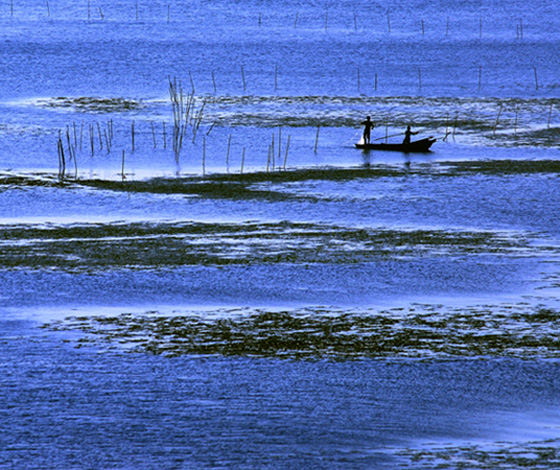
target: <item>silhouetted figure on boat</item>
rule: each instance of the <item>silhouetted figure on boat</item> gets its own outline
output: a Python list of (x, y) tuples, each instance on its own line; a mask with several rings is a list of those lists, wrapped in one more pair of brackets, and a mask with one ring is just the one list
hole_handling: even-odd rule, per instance
[(419, 133), (419, 131), (413, 132), (411, 129), (410, 125), (408, 125), (406, 130), (404, 134), (405, 134), (404, 140), (403, 141), (403, 145), (410, 144), (411, 140), (411, 136)]
[(373, 122), (371, 121), (370, 116), (367, 116), (366, 120), (360, 124), (364, 126), (363, 137), (365, 145), (370, 143), (370, 135), (371, 131), (375, 126)]

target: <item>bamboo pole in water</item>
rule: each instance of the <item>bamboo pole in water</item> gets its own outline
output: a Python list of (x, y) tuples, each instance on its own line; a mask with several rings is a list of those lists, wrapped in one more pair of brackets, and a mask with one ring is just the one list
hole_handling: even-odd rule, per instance
[(77, 177), (77, 166), (74, 152), (73, 151), (73, 147), (71, 143), (70, 132), (70, 128), (68, 125), (66, 128), (66, 133), (68, 152), (70, 160), (74, 160), (75, 169), (75, 173)]
[(49, 3), (47, 0), (46, 4), (48, 17), (52, 16), (51, 15)]
[(286, 166), (287, 162), (289, 148), (290, 142), (290, 138), (291, 136), (289, 134), (286, 146), (285, 155), (284, 160), (283, 169), (286, 170)]
[(89, 129), (90, 137), (91, 155), (93, 158), (94, 154), (94, 129), (93, 124), (90, 124)]
[(418, 67), (418, 72), (419, 86), (420, 92), (422, 89), (422, 80), (421, 69), (422, 68)]
[(388, 33), (391, 33), (391, 25), (389, 11), (387, 11), (387, 21), (388, 29)]
[(202, 168), (203, 176), (205, 176), (205, 172), (206, 156), (206, 139), (204, 135), (203, 137), (203, 151), (202, 164)]
[(425, 20), (421, 19), (421, 24), (422, 36), (426, 35), (425, 34), (425, 28), (424, 21)]
[(519, 106), (517, 103), (515, 111), (514, 133), (516, 136), (517, 132), (518, 116), (518, 114)]
[(241, 65), (241, 71), (243, 87), (244, 93), (246, 90), (246, 83), (244, 69), (243, 65)]
[(480, 92), (481, 88), (482, 72), (482, 66), (479, 66), (478, 83), (478, 89)]
[(208, 136), (214, 127), (216, 123), (217, 122), (213, 122), (209, 129), (206, 133), (207, 137)]
[(166, 149), (166, 141), (167, 143), (166, 136), (166, 131), (165, 120), (162, 124), (163, 144), (164, 149)]
[(324, 27), (325, 31), (327, 31), (328, 25), (328, 8), (326, 11), (325, 18), (325, 22)]
[(456, 114), (454, 122), (452, 135), (454, 140), (455, 140), (455, 136), (458, 122), (458, 117), (459, 113), (457, 111)]
[(155, 133), (154, 124), (155, 123), (151, 122), (151, 127), (153, 139), (154, 150), (155, 149), (157, 148), (156, 136)]
[(271, 148), (271, 164), (272, 170), (274, 173), (275, 169), (275, 136), (274, 131), (272, 135)]
[(243, 174), (244, 167), (245, 155), (246, 150), (245, 147), (243, 147), (242, 156), (241, 162), (240, 173)]
[(449, 134), (448, 130), (449, 126), (449, 113), (447, 113), (446, 116), (446, 123), (445, 134), (442, 140), (445, 142)]
[(496, 120), (493, 131), (493, 135), (495, 136), (497, 127), (500, 119), (503, 107), (501, 103), (500, 106)]
[(65, 175), (65, 171), (66, 165), (64, 150), (63, 144), (62, 142), (61, 131), (59, 130), (58, 140), (57, 143), (59, 162), (59, 170), (58, 174), (59, 180), (63, 180)]
[(226, 165), (227, 173), (229, 173), (229, 158), (231, 146), (231, 141), (232, 137), (230, 133), (228, 140), (228, 143), (226, 157)]
[(134, 154), (135, 150), (135, 122), (136, 121), (132, 120), (131, 127), (131, 135), (132, 151)]
[(354, 28), (356, 32), (358, 30), (357, 23), (357, 18), (355, 10), (353, 13), (354, 23)]
[(190, 69), (189, 71), (189, 75), (191, 86), (192, 92), (194, 95), (195, 91), (195, 88), (193, 79)]
[(277, 91), (278, 87), (278, 64), (276, 64), (275, 67), (275, 91)]
[(214, 93), (218, 92), (217, 91), (216, 82), (215, 80), (214, 71), (211, 72), (213, 85)]
[(101, 129), (99, 123), (100, 122), (97, 122), (98, 138), (99, 138), (100, 150), (103, 150), (103, 145)]
[(537, 91), (539, 88), (538, 78), (537, 73), (537, 68), (535, 67), (533, 67), (534, 71), (535, 87)]
[(298, 18), (299, 12), (296, 11), (296, 14), (294, 24), (294, 28), (297, 28)]
[(125, 178), (126, 178), (124, 170), (125, 162), (125, 151), (123, 148), (122, 153), (122, 159), (121, 170), (121, 174), (122, 182), (124, 182)]
[(316, 139), (315, 141), (314, 152), (316, 155), (317, 151), (318, 143), (319, 138), (320, 126), (318, 126), (317, 129)]
[(76, 148), (78, 147), (77, 132), (76, 123), (73, 121), (72, 125), (73, 127), (74, 143), (74, 147)]

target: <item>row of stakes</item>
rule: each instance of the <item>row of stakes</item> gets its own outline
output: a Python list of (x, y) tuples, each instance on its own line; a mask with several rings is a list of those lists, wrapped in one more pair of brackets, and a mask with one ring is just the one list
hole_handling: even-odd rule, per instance
[[(484, 88), (484, 68), (480, 66), (476, 69), (477, 77), (477, 90), (480, 91)], [(359, 66), (356, 70), (356, 82), (358, 94), (362, 92), (364, 81), (363, 75)], [(537, 67), (533, 66), (531, 71), (534, 82), (534, 86), (536, 91), (542, 88), (543, 86), (539, 79)], [(243, 92), (247, 92), (247, 82), (245, 68), (242, 64), (239, 69)], [(274, 71), (274, 91), (277, 92), (279, 88), (279, 69), (278, 64), (275, 64)], [(417, 70), (418, 90), (423, 91), (423, 81), (422, 68), (418, 65)], [(218, 93), (218, 88), (216, 78), (214, 71), (210, 71), (210, 76), (212, 84), (213, 93)], [(194, 79), (191, 71), (188, 71), (191, 89), (190, 93), (194, 96), (196, 88)], [(378, 92), (379, 79), (378, 74), (376, 71), (373, 76), (373, 91)]]
[[(194, 109), (194, 99), (192, 94), (184, 103), (176, 84), (170, 83), (170, 93), (177, 93), (172, 100), (174, 111), (174, 121), (171, 133), (172, 146), (177, 165), (188, 126), (194, 143), (202, 120), (205, 103), (203, 103), (197, 112), (192, 111), (195, 117), (189, 118), (189, 108)], [(84, 135), (85, 127), (82, 121), (79, 131), (75, 121), (71, 126), (67, 126), (65, 132), (59, 130), (57, 142), (59, 168), (58, 176), (61, 180), (65, 179), (67, 162), (74, 164), (74, 178), (78, 178), (77, 150), (82, 151), (84, 143)], [(113, 121), (111, 120), (102, 126), (98, 123), (88, 125), (87, 147), (91, 153), (91, 158), (98, 152), (110, 153), (112, 149), (114, 136), (114, 128)], [(266, 171), (286, 170), (291, 136), (288, 135), (284, 150), (282, 143), (282, 128), (278, 127), (278, 137), (274, 131), (268, 149)], [(450, 135), (454, 140), (458, 124), (459, 112), (456, 112), (452, 123), (447, 114), (445, 132), (442, 140), (446, 141)], [(208, 129), (202, 138), (202, 174), (206, 175), (206, 138), (214, 128), (215, 122)], [(136, 151), (136, 123), (133, 119), (130, 130), (132, 154)], [(163, 148), (167, 149), (169, 132), (167, 124), (162, 121), (162, 136)], [(232, 139), (231, 133), (228, 138), (227, 149), (225, 161), (227, 170), (229, 174)], [(156, 127), (153, 122), (149, 122), (150, 126), (154, 149), (157, 149), (158, 142)], [(496, 119), (493, 125), (493, 135), (495, 136), (503, 111), (503, 104), (500, 104)], [(314, 153), (317, 154), (321, 126), (317, 126), (314, 145)], [(519, 105), (515, 106), (514, 134), (517, 134), (518, 127)], [(547, 128), (550, 128), (554, 103), (550, 103), (548, 113)], [(240, 174), (244, 171), (246, 148), (243, 147), (240, 166)], [(125, 152), (123, 148), (121, 176), (125, 180)], [(385, 142), (389, 138), (388, 131), (388, 122), (385, 120)]]
[[(93, 7), (91, 0), (88, 0), (87, 7), (87, 16), (90, 21), (94, 16), (94, 11), (97, 10), (98, 18), (105, 21), (106, 16), (101, 6)], [(523, 19), (519, 19), (516, 25), (516, 38), (522, 40), (524, 28)], [(136, 21), (141, 21), (141, 8), (138, 1), (135, 2), (135, 17)], [(391, 34), (392, 30), (390, 11), (386, 11), (387, 28), (387, 32)], [(419, 29), (424, 37), (426, 33), (426, 24), (423, 18), (419, 20)], [(329, 10), (325, 9), (324, 30), (328, 30), (329, 22)], [(483, 38), (483, 20), (480, 16), (478, 24), (479, 37)], [(353, 26), (355, 31), (358, 31), (358, 17), (355, 11), (353, 13)], [(299, 12), (296, 12), (293, 24), (293, 28), (297, 28), (300, 23)], [(45, 4), (47, 17), (51, 18), (51, 9), (49, 1), (46, 0)], [(447, 17), (446, 22), (445, 35), (449, 37), (450, 25), (450, 18)], [(167, 22), (171, 22), (171, 4), (167, 4)], [(14, 17), (14, 0), (10, 0), (10, 15)], [(260, 12), (258, 15), (258, 26), (262, 28), (263, 22), (263, 16)]]
[[(58, 159), (58, 178), (63, 181), (67, 174), (67, 164), (73, 164), (74, 170), (74, 178), (78, 179), (77, 151), (82, 150), (84, 129), (83, 122), (78, 132), (75, 122), (71, 126), (67, 126), (65, 132), (59, 130), (57, 141)], [(88, 148), (92, 157), (97, 153), (104, 151), (111, 154), (113, 134), (113, 122), (109, 121), (104, 128), (99, 123), (89, 124), (89, 131)], [(277, 148), (275, 142), (277, 133), (273, 132), (271, 142), (268, 148), (266, 171), (271, 172), (282, 170), (286, 170), (291, 138), (289, 134), (284, 150), (282, 144), (282, 128), (278, 129)], [(206, 138), (214, 126), (212, 125), (202, 138), (202, 173), (206, 175)], [(131, 129), (131, 153), (136, 152), (136, 123), (132, 120)], [(228, 174), (230, 171), (230, 159), (232, 143), (232, 135), (229, 135), (226, 156), (226, 167)], [(163, 148), (166, 149), (168, 140), (165, 122), (162, 122), (162, 134)], [(150, 122), (153, 140), (153, 148), (157, 149), (157, 138), (154, 123)], [(125, 161), (126, 153), (123, 148), (121, 174), (123, 182), (126, 178), (125, 173)], [(243, 147), (240, 166), (240, 173), (243, 174), (245, 162), (246, 148)], [(320, 128), (318, 126), (314, 150), (317, 154), (319, 133)], [(178, 152), (174, 149), (176, 162), (178, 163)], [(178, 145), (174, 141), (172, 145)]]

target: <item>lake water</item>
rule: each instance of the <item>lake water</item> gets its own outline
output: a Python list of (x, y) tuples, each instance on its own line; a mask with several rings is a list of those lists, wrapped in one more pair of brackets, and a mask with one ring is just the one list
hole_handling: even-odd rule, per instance
[[(338, 1), (120, 1), (12, 1), (0, 3), (0, 417), (0, 468), (148, 469), (301, 469), (559, 468), (560, 464), (559, 305), (560, 190), (559, 6), (551, 2)], [(406, 127), (438, 139), (428, 154), (356, 150), (367, 114), (376, 123), (371, 140), (399, 142)]]

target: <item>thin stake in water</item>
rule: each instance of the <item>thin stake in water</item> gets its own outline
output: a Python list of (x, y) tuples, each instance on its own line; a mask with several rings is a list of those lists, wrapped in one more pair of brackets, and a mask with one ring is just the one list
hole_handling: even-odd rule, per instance
[(287, 162), (289, 148), (290, 142), (290, 138), (291, 136), (289, 134), (286, 146), (285, 156), (284, 158), (283, 169), (286, 170), (286, 166)]
[(131, 135), (132, 151), (134, 154), (135, 150), (135, 122), (136, 121), (132, 120), (131, 127)]
[(503, 106), (501, 103), (500, 106), (497, 117), (494, 127), (493, 131), (493, 135), (495, 136), (497, 127), (500, 119), (503, 107)]
[(229, 173), (229, 157), (230, 153), (231, 143), (232, 136), (230, 135), (229, 134), (228, 143), (226, 157), (226, 165), (227, 173)]
[(194, 95), (195, 91), (195, 88), (193, 79), (190, 69), (189, 71), (189, 75), (191, 86), (192, 92)]
[(482, 72), (482, 66), (479, 66), (478, 83), (478, 89), (480, 92), (481, 88)]
[(202, 168), (203, 176), (205, 176), (205, 172), (206, 148), (206, 139), (204, 135), (203, 137), (203, 151), (202, 164)]
[(151, 122), (151, 127), (153, 139), (154, 150), (155, 149), (157, 148), (156, 136), (155, 133), (154, 124), (155, 123)]
[(537, 68), (535, 67), (533, 67), (534, 71), (535, 87), (536, 90), (540, 89), (539, 88), (538, 78), (537, 73)]

